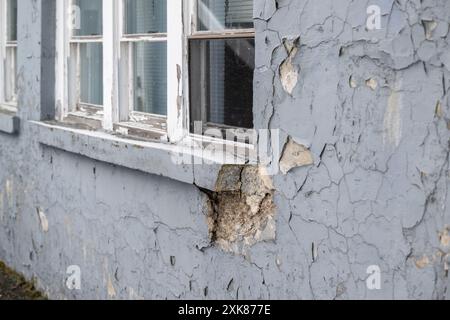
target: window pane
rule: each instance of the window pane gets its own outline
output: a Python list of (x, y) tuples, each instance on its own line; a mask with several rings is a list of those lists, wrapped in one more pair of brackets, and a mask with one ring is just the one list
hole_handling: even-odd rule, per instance
[(126, 0), (126, 27), (125, 34), (142, 34), (163, 33), (167, 32), (167, 0)]
[(253, 28), (253, 0), (197, 0), (197, 22), (199, 31), (218, 31), (226, 29), (240, 29)]
[(90, 104), (103, 105), (103, 68), (102, 47), (102, 43), (84, 43), (80, 45), (80, 98), (81, 102)]
[(10, 41), (17, 41), (17, 0), (7, 0), (7, 40)]
[(191, 128), (195, 121), (206, 121), (211, 123), (243, 128), (253, 128), (253, 82), (255, 46), (254, 39), (220, 39), (216, 40), (190, 40), (190, 93), (191, 115)]
[(137, 111), (160, 115), (167, 115), (167, 42), (138, 42), (133, 44), (134, 58), (134, 110)]
[(75, 0), (75, 5), (79, 8), (76, 10), (74, 10), (74, 14), (79, 14), (79, 17), (75, 17), (74, 21), (77, 21), (77, 25), (74, 29), (74, 35), (79, 36), (85, 36), (102, 35), (102, 0)]
[(5, 102), (10, 102), (14, 103), (17, 99), (16, 74), (17, 46), (13, 46), (11, 47), (7, 47), (6, 50), (5, 65), (6, 69), (5, 78)]

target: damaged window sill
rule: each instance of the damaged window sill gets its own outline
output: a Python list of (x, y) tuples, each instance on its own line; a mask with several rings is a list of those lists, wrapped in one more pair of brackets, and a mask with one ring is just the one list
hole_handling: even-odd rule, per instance
[(11, 106), (0, 105), (0, 133), (13, 134), (17, 134), (19, 133), (20, 125), (20, 120), (16, 112), (16, 108), (10, 107)]
[(165, 177), (185, 183), (192, 184), (204, 189), (215, 190), (217, 177), (223, 165), (223, 155), (210, 155), (203, 150), (196, 149), (189, 145), (181, 144), (177, 145), (156, 141), (148, 141), (136, 140), (130, 137), (103, 131), (95, 131), (67, 124), (51, 121), (47, 122), (29, 121), (31, 127), (40, 144), (87, 157), (99, 161), (151, 174)]

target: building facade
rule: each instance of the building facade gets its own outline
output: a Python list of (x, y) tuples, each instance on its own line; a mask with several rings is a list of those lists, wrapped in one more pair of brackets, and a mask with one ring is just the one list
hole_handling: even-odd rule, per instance
[(450, 248), (450, 2), (446, 0), (303, 1), (299, 0), (207, 1), (104, 0), (100, 1), (0, 0), (0, 259), (32, 280), (52, 299), (448, 299)]

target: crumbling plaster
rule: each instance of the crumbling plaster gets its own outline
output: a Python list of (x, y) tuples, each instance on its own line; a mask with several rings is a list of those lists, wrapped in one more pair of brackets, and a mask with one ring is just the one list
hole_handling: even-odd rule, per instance
[[(0, 134), (0, 259), (35, 281), (51, 298), (287, 298), (343, 299), (388, 298), (448, 299), (448, 275), (450, 210), (449, 179), (450, 99), (450, 2), (445, 0), (352, 0), (255, 0), (256, 43), (255, 100), (255, 128), (281, 129), (282, 150), (292, 151), (283, 171), (271, 178), (272, 186), (265, 191), (272, 197), (276, 234), (243, 250), (226, 250), (211, 237), (211, 194), (195, 185), (136, 171), (42, 145), (29, 120), (38, 121), (42, 118), (40, 93), (51, 85), (42, 79), (41, 62), (48, 57), (48, 48), (41, 48), (42, 4), (50, 0), (20, 0), (18, 69), (20, 136)], [(79, 265), (82, 271), (82, 291), (69, 291), (65, 286), (66, 270), (69, 265)], [(375, 3), (382, 8), (382, 30), (366, 30), (366, 7)], [(382, 272), (381, 290), (368, 290), (365, 281), (367, 267), (378, 264)]]

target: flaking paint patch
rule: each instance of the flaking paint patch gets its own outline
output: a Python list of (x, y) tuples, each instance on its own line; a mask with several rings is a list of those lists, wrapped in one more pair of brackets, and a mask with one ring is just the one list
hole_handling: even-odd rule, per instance
[(284, 40), (284, 46), (287, 52), (288, 56), (285, 61), (281, 65), (279, 70), (280, 74), (280, 77), (283, 89), (290, 95), (292, 95), (293, 91), (296, 86), (298, 82), (299, 76), (299, 70), (298, 66), (294, 65), (293, 61), (296, 56), (298, 52), (298, 44), (299, 40), (298, 39), (294, 40)]
[(280, 171), (285, 175), (291, 170), (298, 167), (308, 166), (314, 164), (313, 156), (311, 152), (308, 148), (303, 145), (297, 143), (290, 137), (284, 148), (282, 156), (280, 162)]
[(370, 88), (371, 90), (375, 91), (378, 87), (378, 83), (376, 79), (371, 78), (367, 80), (366, 81), (366, 86)]
[(449, 233), (450, 227), (447, 227), (444, 231), (440, 232), (439, 237), (441, 245), (446, 248), (450, 246), (450, 237)]
[(353, 76), (350, 76), (349, 80), (349, 84), (350, 88), (353, 88), (354, 89), (358, 87), (358, 83), (357, 82)]
[(442, 107), (441, 101), (439, 100), (436, 105), (435, 112), (436, 117), (441, 118), (445, 115), (444, 114)]
[(41, 227), (42, 231), (46, 233), (47, 233), (49, 229), (49, 225), (48, 220), (44, 212), (41, 208), (37, 208), (37, 211)]
[(115, 289), (110, 275), (108, 275), (107, 291), (108, 295), (109, 298), (112, 299), (116, 297), (116, 291)]
[(388, 103), (386, 111), (384, 117), (384, 124), (383, 141), (384, 145), (390, 144), (398, 147), (400, 143), (402, 136), (402, 121), (401, 117), (402, 105), (402, 94), (394, 89), (390, 95), (388, 99)]
[(436, 21), (432, 20), (424, 20), (422, 21), (425, 29), (425, 36), (427, 40), (432, 40), (433, 38), (433, 33), (436, 28), (438, 25)]
[(428, 256), (423, 256), (422, 258), (415, 260), (415, 264), (417, 268), (422, 269), (426, 268), (430, 263), (430, 258), (429, 260)]
[(13, 183), (10, 179), (6, 180), (5, 191), (6, 189), (6, 196), (8, 203), (9, 206), (12, 206), (13, 202)]

